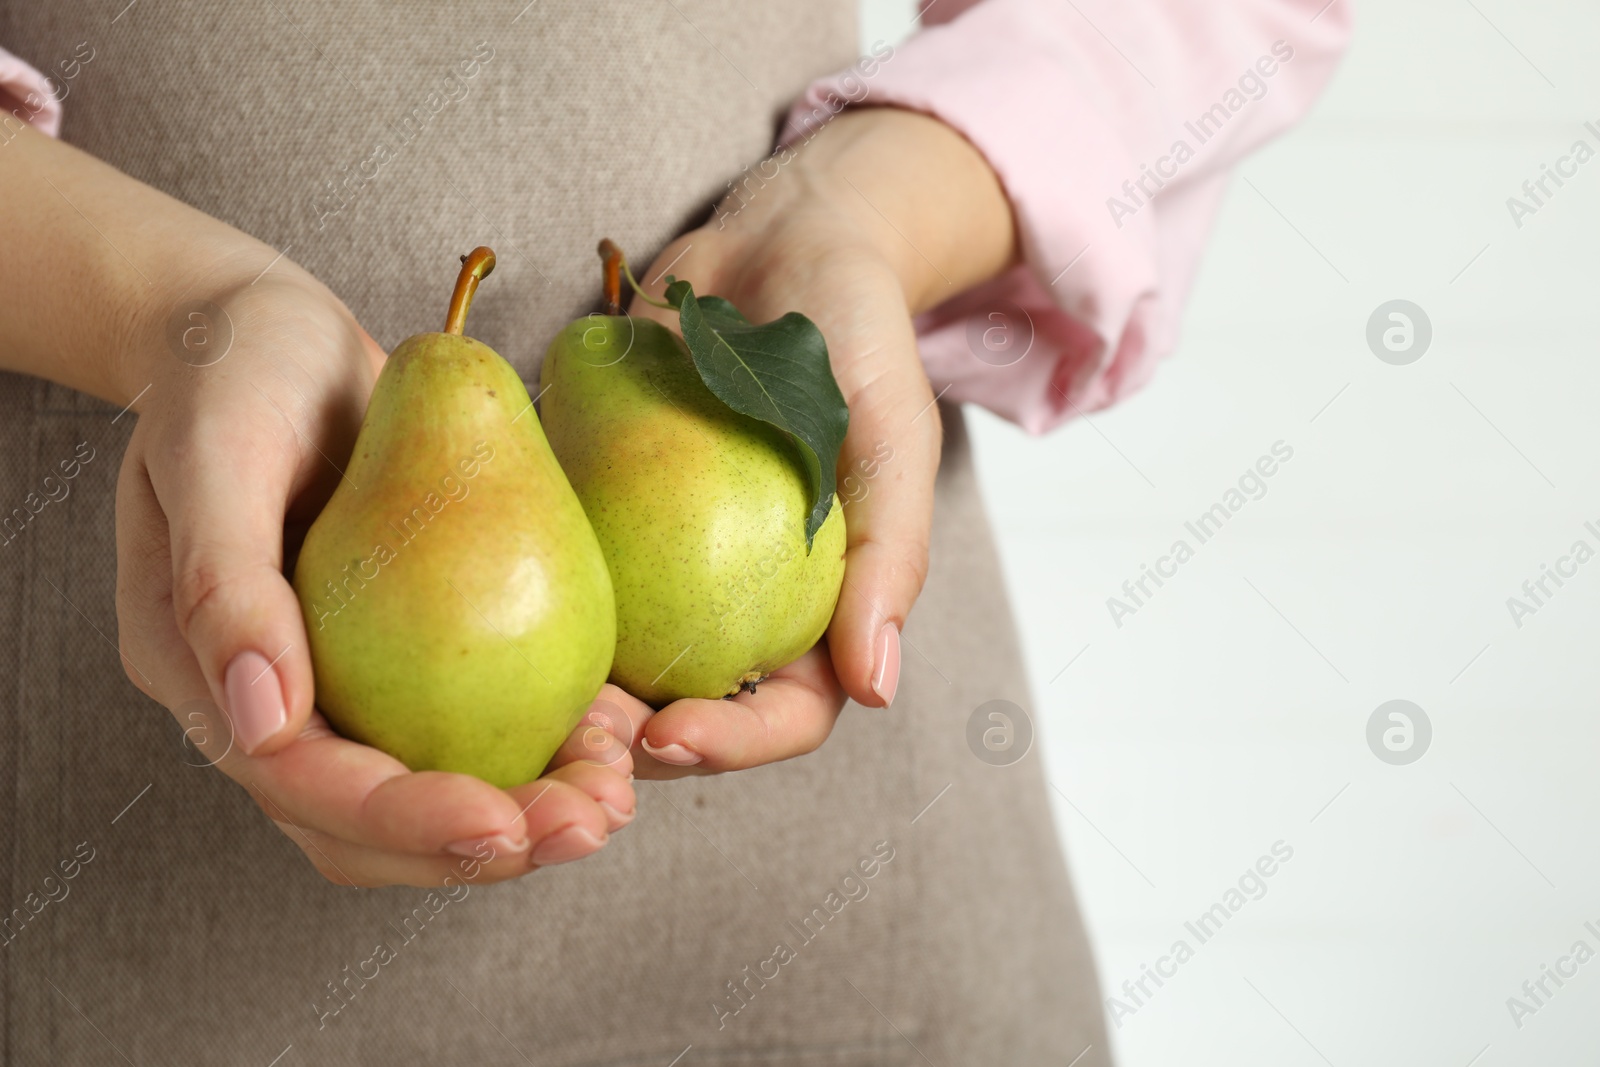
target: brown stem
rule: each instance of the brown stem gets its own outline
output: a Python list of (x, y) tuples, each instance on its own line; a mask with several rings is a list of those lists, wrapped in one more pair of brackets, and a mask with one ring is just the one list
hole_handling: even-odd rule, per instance
[(601, 239), (598, 250), (603, 262), (603, 294), (606, 314), (613, 316), (622, 315), (621, 294), (624, 256), (621, 250), (610, 238)]
[(463, 335), (466, 316), (480, 281), (491, 273), (495, 265), (495, 256), (492, 250), (484, 246), (479, 246), (470, 253), (461, 257), (462, 267), (459, 273), (450, 303), (444, 333)]

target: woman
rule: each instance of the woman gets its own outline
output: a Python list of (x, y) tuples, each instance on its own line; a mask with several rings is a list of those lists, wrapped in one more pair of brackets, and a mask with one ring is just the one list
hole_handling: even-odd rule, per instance
[[(856, 62), (851, 2), (780, 6), (460, 3), (445, 21), (419, 4), (42, 6), (0, 0), (4, 84), (15, 101), (0, 128), (0, 367), (0, 485), (13, 520), (4, 530), (6, 716), (4, 829), (12, 912), (2, 928), (6, 1063), (1109, 1063), (1088, 949), (1054, 841), (1037, 756), (994, 767), (967, 748), (968, 718), (988, 700), (1028, 701), (956, 407), (975, 400), (1038, 430), (1130, 391), (1173, 342), (1173, 325), (1231, 162), (1303, 112), (1329, 73), (1347, 25), (1342, 5), (1261, 0), (1203, 7), (1167, 0), (1088, 11), (1030, 0), (943, 1), (911, 42)], [(533, 381), (545, 342), (595, 302), (594, 242), (605, 234), (637, 253), (666, 247), (641, 278), (657, 293), (668, 269), (762, 319), (797, 308), (822, 326), (853, 418), (838, 472), (851, 491), (846, 586), (825, 642), (751, 695), (650, 709), (609, 686), (594, 716), (616, 739), (576, 734), (543, 780), (505, 793), (460, 775), (418, 774), (330, 733), (313, 710), (311, 663), (284, 559), (339, 477), (385, 349), (436, 323), (457, 253), (489, 243), (501, 261), (470, 328)], [(128, 682), (178, 716), (163, 724)], [(786, 146), (761, 166), (780, 119)]]

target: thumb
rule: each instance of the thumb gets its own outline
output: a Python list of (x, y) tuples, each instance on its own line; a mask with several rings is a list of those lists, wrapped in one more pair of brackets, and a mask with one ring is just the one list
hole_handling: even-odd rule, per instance
[(172, 556), (172, 600), (176, 623), (199, 663), (214, 700), (227, 712), (237, 745), (248, 755), (271, 754), (290, 742), (303, 728), (313, 708), (313, 683), (307, 638), (298, 598), (282, 572), (284, 517), (295, 461), (292, 447), (269, 433), (253, 435), (230, 427), (225, 441), (212, 438), (165, 454), (189, 458), (150, 464), (151, 482), (169, 522)]
[(901, 668), (901, 631), (927, 575), (935, 479), (941, 447), (940, 415), (918, 365), (898, 390), (885, 376), (879, 388), (853, 399), (851, 421), (839, 469), (839, 494), (844, 506), (847, 530), (846, 572), (838, 606), (828, 631), (829, 648), (838, 679), (851, 698), (862, 705), (886, 707), (893, 701)]

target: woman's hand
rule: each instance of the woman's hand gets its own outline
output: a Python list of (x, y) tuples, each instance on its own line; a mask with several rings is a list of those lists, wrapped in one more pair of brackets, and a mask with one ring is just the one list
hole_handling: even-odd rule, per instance
[[(0, 368), (44, 377), (140, 412), (121, 471), (117, 500), (119, 646), (126, 672), (139, 688), (168, 707), (204, 757), (237, 781), (324, 875), (337, 882), (364, 885), (494, 881), (592, 853), (633, 816), (628, 748), (591, 723), (580, 724), (541, 780), (506, 792), (459, 773), (411, 773), (393, 758), (335, 735), (314, 711), (312, 671), (300, 605), (283, 572), (284, 552), (325, 503), (349, 455), (384, 354), (331, 292), (273, 249), (51, 138), (23, 128), (4, 148), (0, 184)], [(610, 727), (631, 738), (633, 726), (613, 713)]]
[[(587, 722), (576, 730), (543, 779), (505, 792), (468, 775), (409, 771), (394, 758), (336, 735), (313, 707), (313, 677), (300, 605), (283, 571), (285, 538), (301, 536), (341, 476), (384, 354), (329, 291), (291, 263), (282, 260), (258, 280), (230, 282), (205, 292), (215, 309), (192, 322), (195, 342), (209, 329), (232, 337), (231, 348), (188, 361), (167, 348), (163, 327), (169, 308), (158, 301), (131, 334), (124, 369), (145, 368), (150, 385), (122, 467), (117, 499), (118, 615), (125, 670), (137, 686), (172, 709), (206, 759), (237, 781), (326, 877), (344, 885), (439, 884), (447, 878), (495, 881), (590, 854), (633, 817), (634, 803), (628, 747)], [(271, 251), (245, 248), (239, 258), (267, 263)]]
[[(656, 713), (612, 685), (600, 697), (631, 721), (648, 721), (633, 755), (641, 779), (748, 768), (812, 752), (827, 738), (846, 698), (881, 708), (893, 701), (902, 661), (902, 627), (926, 577), (934, 484), (941, 444), (940, 416), (920, 361), (911, 316), (999, 273), (1013, 257), (1012, 223), (999, 183), (975, 148), (937, 120), (906, 112), (874, 109), (845, 113), (796, 154), (785, 151), (752, 172), (776, 177), (746, 180), (707, 225), (675, 241), (640, 278), (646, 290), (659, 297), (668, 273), (691, 281), (697, 293), (729, 298), (751, 321), (764, 322), (796, 309), (816, 322), (827, 341), (834, 374), (850, 409), (850, 426), (836, 469), (848, 530), (845, 581), (824, 642), (762, 683), (730, 700), (679, 699)], [(635, 300), (631, 313), (652, 316), (676, 328), (676, 315)]]

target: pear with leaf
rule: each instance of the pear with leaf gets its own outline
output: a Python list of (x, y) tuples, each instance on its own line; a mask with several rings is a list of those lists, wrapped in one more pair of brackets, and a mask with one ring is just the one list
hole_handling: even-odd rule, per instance
[(542, 366), (541, 413), (545, 431), (594, 528), (611, 574), (617, 609), (617, 640), (610, 681), (655, 706), (686, 697), (719, 698), (753, 685), (804, 654), (826, 631), (843, 583), (846, 528), (833, 474), (849, 418), (818, 329), (797, 312), (763, 325), (750, 324), (726, 299), (695, 295), (689, 283), (669, 277), (664, 306), (677, 310), (683, 337), (654, 321), (621, 313), (621, 276), (639, 291), (620, 251), (608, 240), (602, 243), (607, 313), (574, 321), (551, 343)]

